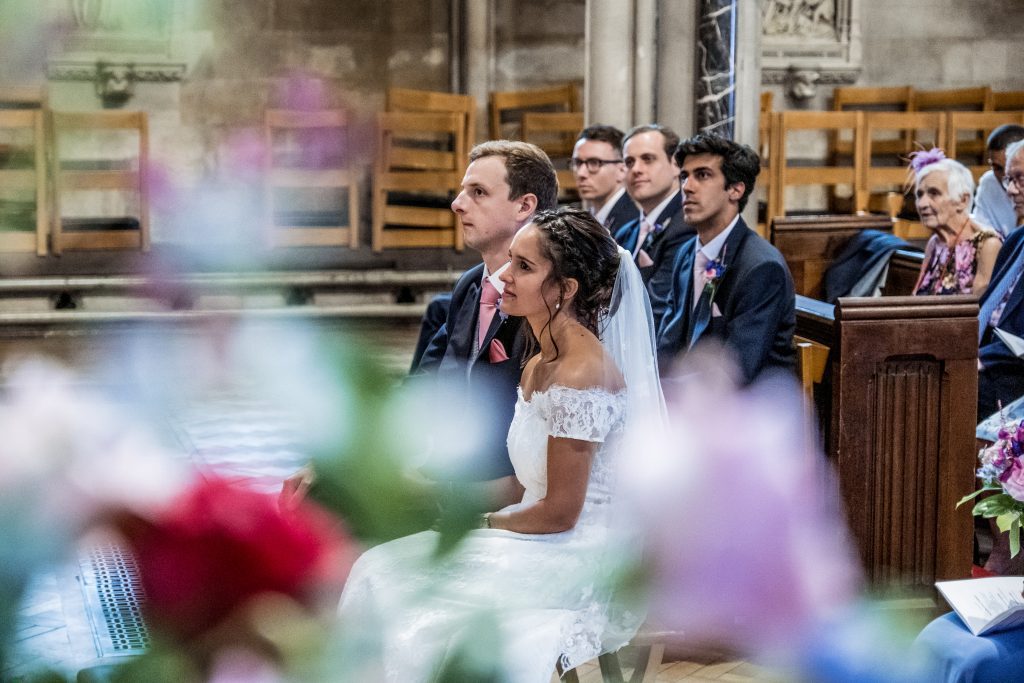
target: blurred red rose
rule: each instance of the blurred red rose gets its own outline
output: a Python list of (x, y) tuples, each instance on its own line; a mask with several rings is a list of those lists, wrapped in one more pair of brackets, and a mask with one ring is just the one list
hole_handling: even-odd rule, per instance
[(353, 555), (350, 542), (342, 533), (337, 522), (313, 504), (305, 502), (284, 513), (279, 510), (275, 496), (251, 491), (214, 478), (200, 480), (152, 520), (132, 515), (122, 516), (116, 523), (136, 557), (147, 600), (147, 615), (153, 627), (172, 637), (188, 639), (210, 631), (244, 607), (252, 598), (266, 594), (282, 594), (310, 607), (319, 592), (330, 584), (340, 589)]

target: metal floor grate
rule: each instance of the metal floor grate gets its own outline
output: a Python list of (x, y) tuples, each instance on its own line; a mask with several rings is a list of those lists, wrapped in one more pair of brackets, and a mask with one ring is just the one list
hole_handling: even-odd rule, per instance
[(126, 550), (114, 544), (94, 546), (79, 562), (83, 591), (88, 615), (99, 657), (136, 655), (144, 652), (150, 643), (150, 636), (142, 614), (145, 597), (141, 584), (137, 565), (133, 556)]

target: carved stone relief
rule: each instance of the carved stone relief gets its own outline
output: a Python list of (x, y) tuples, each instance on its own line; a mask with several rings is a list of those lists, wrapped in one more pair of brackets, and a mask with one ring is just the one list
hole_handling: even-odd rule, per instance
[(789, 96), (797, 101), (814, 97), (816, 85), (834, 85), (855, 83), (861, 68), (861, 49), (859, 15), (860, 0), (761, 0), (762, 18), (762, 80), (764, 84), (785, 85)]

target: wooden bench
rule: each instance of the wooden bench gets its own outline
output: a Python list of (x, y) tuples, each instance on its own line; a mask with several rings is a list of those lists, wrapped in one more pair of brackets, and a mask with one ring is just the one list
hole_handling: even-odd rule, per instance
[(974, 489), (975, 448), (973, 407), (977, 396), (977, 299), (966, 296), (841, 298), (836, 306), (798, 295), (797, 300), (797, 336), (830, 349), (827, 371), (830, 381), (822, 402), (826, 451), (836, 469), (851, 531), (856, 541), (868, 579), (878, 587), (910, 589), (911, 594), (932, 596), (933, 581), (968, 577), (972, 560), (971, 516), (967, 509), (956, 509), (957, 499)]
[(824, 273), (849, 239), (863, 230), (869, 229), (892, 233), (893, 226), (892, 219), (886, 216), (868, 214), (864, 215), (831, 215), (779, 217), (771, 222), (770, 241), (783, 254), (792, 275), (797, 293), (811, 297), (824, 298)]

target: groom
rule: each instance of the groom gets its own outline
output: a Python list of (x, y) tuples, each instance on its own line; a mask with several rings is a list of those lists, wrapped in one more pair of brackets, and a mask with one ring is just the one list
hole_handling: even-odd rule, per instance
[(481, 143), (471, 150), (467, 170), (452, 208), (462, 222), (465, 244), (480, 253), (483, 262), (463, 274), (454, 287), (446, 320), (430, 342), (410, 377), (433, 375), (464, 387), (469, 401), (485, 410), (488, 419), (480, 430), (486, 441), (479, 451), (481, 457), (460, 472), (439, 474), (442, 479), (495, 480), (513, 473), (505, 442), (513, 414), (525, 351), (525, 343), (519, 332), (521, 319), (504, 317), (496, 308), (504, 285), (499, 278), (509, 262), (509, 249), (513, 236), (538, 211), (556, 208), (557, 177), (550, 159), (540, 148), (528, 143), (500, 140)]
[(658, 326), (659, 367), (666, 371), (674, 360), (699, 344), (715, 339), (730, 350), (739, 367), (744, 385), (752, 382), (767, 370), (778, 368), (792, 372), (796, 361), (793, 339), (795, 328), (795, 286), (779, 250), (748, 228), (740, 214), (753, 190), (761, 162), (753, 149), (718, 136), (703, 133), (681, 143), (674, 154), (680, 173), (684, 220), (697, 230), (697, 236), (681, 247), (673, 269), (672, 285), (667, 306)]

